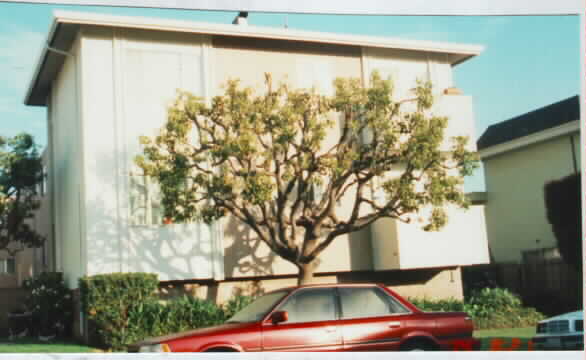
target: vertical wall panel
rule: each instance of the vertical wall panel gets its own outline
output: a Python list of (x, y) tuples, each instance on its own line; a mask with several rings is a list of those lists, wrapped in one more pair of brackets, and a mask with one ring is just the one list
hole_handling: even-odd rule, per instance
[[(81, 172), (79, 118), (78, 108), (79, 104), (77, 83), (76, 58), (68, 55), (60, 72), (53, 83), (51, 103), (51, 120), (53, 124), (54, 148), (54, 163), (55, 196), (56, 240), (61, 242), (59, 258), (57, 269), (65, 272), (65, 279), (69, 287), (77, 288), (77, 278), (82, 275), (81, 257), (80, 216), (79, 210), (80, 202), (80, 176)], [(78, 42), (70, 52), (78, 56)]]

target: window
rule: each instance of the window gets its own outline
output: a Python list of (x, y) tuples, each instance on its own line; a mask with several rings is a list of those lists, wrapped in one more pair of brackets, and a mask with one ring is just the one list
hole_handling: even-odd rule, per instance
[(278, 302), (289, 293), (289, 290), (282, 290), (280, 291), (276, 291), (265, 295), (258, 298), (250, 304), (230, 318), (228, 322), (252, 322), (261, 320), (275, 305)]
[(342, 317), (346, 319), (384, 316), (407, 313), (409, 311), (396, 300), (376, 287), (368, 288), (340, 288), (339, 291), (341, 299), (342, 311)]
[(140, 136), (156, 136), (166, 122), (168, 106), (173, 103), (177, 95), (177, 89), (185, 90), (200, 96), (205, 96), (204, 90), (203, 37), (199, 43), (196, 37), (180, 40), (174, 36), (170, 36), (156, 43), (138, 36), (125, 40), (121, 58), (123, 71), (122, 78), (123, 107), (121, 123), (121, 131), (126, 138), (127, 168), (131, 171), (127, 180), (129, 203), (129, 222), (133, 225), (163, 225), (163, 211), (160, 188), (155, 180), (144, 176), (132, 160), (137, 155), (142, 154), (142, 147), (138, 140)]
[(9, 258), (7, 259), (0, 259), (0, 274), (15, 274), (16, 272), (16, 262), (14, 258)]
[(160, 189), (156, 181), (152, 179), (148, 176), (131, 173), (130, 178), (130, 221), (132, 225), (159, 225), (163, 223), (163, 209), (161, 203), (161, 198)]
[(336, 305), (334, 293), (333, 289), (309, 289), (305, 290), (301, 290), (288, 299), (279, 309), (279, 310), (288, 312), (288, 323), (312, 322), (317, 321), (328, 321), (336, 319)]
[(45, 195), (47, 191), (47, 176), (48, 178), (47, 168), (44, 164), (42, 167), (42, 179), (40, 183), (40, 195)]

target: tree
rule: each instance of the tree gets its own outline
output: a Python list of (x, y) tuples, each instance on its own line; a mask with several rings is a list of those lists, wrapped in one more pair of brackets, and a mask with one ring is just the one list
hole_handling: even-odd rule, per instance
[[(371, 75), (369, 87), (362, 87), (360, 79), (336, 79), (334, 97), (321, 96), (314, 90), (292, 90), (284, 83), (274, 88), (270, 74), (266, 74), (266, 93), (256, 96), (250, 88), (241, 88), (237, 80), (228, 81), (224, 95), (215, 97), (208, 107), (201, 98), (180, 91), (175, 103), (169, 109), (167, 121), (157, 137), (140, 137), (144, 153), (136, 157), (135, 163), (160, 184), (165, 217), (176, 222), (202, 220), (209, 223), (229, 214), (246, 225), (275, 253), (298, 267), (300, 284), (312, 282), (317, 258), (333, 241), (343, 235), (360, 230), (385, 216), (407, 222), (420, 210), (431, 209), (424, 230), (438, 230), (447, 220), (443, 208), (447, 203), (467, 208), (468, 202), (462, 191), (463, 176), (470, 174), (477, 165), (476, 155), (466, 150), (467, 137), (453, 137), (451, 151), (440, 148), (448, 119), (431, 114), (431, 84), (420, 82), (414, 92), (414, 99), (393, 102), (391, 80), (383, 80), (376, 72)], [(373, 185), (377, 181), (387, 197), (373, 197)], [(341, 213), (341, 202), (352, 209), (346, 217)], [(404, 106), (410, 106), (412, 111), (403, 111)], [(338, 128), (341, 134), (332, 137)]]
[(34, 211), (40, 207), (37, 189), (38, 185), (43, 179), (42, 163), (36, 145), (32, 136), (24, 133), (10, 138), (0, 136), (0, 250), (6, 251), (12, 257), (18, 252), (31, 247), (38, 247), (42, 245), (44, 237), (37, 233), (26, 221), (34, 216)]
[(557, 246), (562, 257), (566, 263), (572, 266), (581, 273), (582, 265), (582, 232), (581, 199), (581, 174), (573, 174), (560, 179), (549, 182), (544, 186), (544, 197), (548, 222), (551, 224), (552, 230), (557, 241)]

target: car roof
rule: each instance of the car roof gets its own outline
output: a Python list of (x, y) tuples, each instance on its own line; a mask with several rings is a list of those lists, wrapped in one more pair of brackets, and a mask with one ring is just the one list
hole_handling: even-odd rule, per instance
[(310, 288), (329, 288), (338, 287), (336, 288), (343, 287), (384, 287), (384, 284), (374, 283), (326, 283), (322, 284), (310, 284), (294, 286), (286, 287), (274, 290), (274, 291), (287, 290), (292, 290)]
[(584, 310), (579, 310), (572, 312), (566, 313), (552, 317), (546, 319), (541, 321), (542, 322), (546, 322), (554, 320), (567, 320), (582, 319), (584, 318), (583, 311)]

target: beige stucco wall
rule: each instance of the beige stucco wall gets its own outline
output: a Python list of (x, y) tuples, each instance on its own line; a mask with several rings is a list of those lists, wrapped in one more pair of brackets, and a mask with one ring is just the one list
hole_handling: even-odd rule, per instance
[(35, 275), (43, 271), (50, 271), (54, 270), (54, 240), (52, 234), (51, 226), (52, 221), (51, 216), (51, 205), (49, 195), (45, 194), (41, 199), (40, 207), (37, 210), (33, 219), (32, 220), (32, 225), (36, 232), (45, 237), (45, 241), (42, 247), (33, 249), (31, 249), (32, 253), (33, 268)]
[[(11, 288), (20, 287), (25, 279), (29, 278), (40, 271), (45, 268), (43, 258), (44, 253), (43, 248), (26, 248), (16, 253), (15, 258), (15, 274), (0, 274), (0, 288)], [(35, 212), (35, 216), (31, 219), (27, 221), (33, 229), (42, 235), (49, 237), (43, 246), (50, 247), (49, 243), (51, 242), (49, 232), (45, 225), (48, 221), (49, 211), (46, 199), (41, 199), (41, 207)], [(0, 251), (0, 259), (8, 258), (8, 253), (4, 251)]]
[[(2, 273), (1, 275), (0, 273), (0, 289), (3, 288), (13, 288), (18, 286), (18, 277), (17, 273), (11, 274)], [(5, 251), (1, 251), (0, 254), (0, 259), (4, 259), (8, 257), (8, 256)]]
[[(558, 138), (539, 143), (497, 155), (483, 160), (487, 193), (486, 217), (487, 231), (491, 251), (495, 262), (520, 262), (522, 258), (522, 251), (543, 248), (555, 247), (556, 243), (550, 225), (547, 221), (544, 201), (543, 188), (546, 182), (558, 179), (574, 173), (570, 136), (564, 136)], [(575, 145), (580, 143), (578, 134), (573, 134)], [(577, 150), (577, 164), (580, 169), (580, 152)]]
[[(11, 274), (0, 274), (0, 288), (13, 288), (20, 287), (23, 281), (24, 280), (32, 276), (34, 267), (33, 261), (35, 249), (28, 248), (18, 252), (15, 256), (15, 273)], [(8, 254), (4, 251), (0, 251), (0, 259), (8, 258)]]

